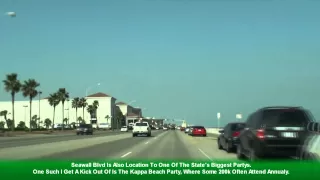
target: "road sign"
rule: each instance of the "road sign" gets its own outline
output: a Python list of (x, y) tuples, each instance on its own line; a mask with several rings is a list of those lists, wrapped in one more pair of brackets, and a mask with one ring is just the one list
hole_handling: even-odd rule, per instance
[(220, 119), (221, 117), (221, 113), (217, 113), (217, 118)]
[(238, 119), (242, 119), (242, 114), (236, 114), (236, 118)]

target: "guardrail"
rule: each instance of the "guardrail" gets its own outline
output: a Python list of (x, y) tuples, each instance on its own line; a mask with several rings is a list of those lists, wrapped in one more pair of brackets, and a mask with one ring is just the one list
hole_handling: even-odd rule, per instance
[(206, 128), (207, 133), (210, 134), (219, 135), (219, 133), (220, 135), (219, 130), (222, 130), (219, 128)]

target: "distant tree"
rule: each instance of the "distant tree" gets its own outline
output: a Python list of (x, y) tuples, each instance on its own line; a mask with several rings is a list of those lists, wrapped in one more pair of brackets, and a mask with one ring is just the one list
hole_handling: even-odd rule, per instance
[(68, 118), (64, 118), (63, 120), (63, 124), (68, 124)]
[(30, 127), (29, 129), (36, 129), (38, 124), (37, 125), (37, 121), (35, 120), (31, 120)]
[(4, 121), (0, 121), (0, 129), (4, 129), (5, 125), (5, 122)]
[[(54, 129), (55, 112), (56, 107), (60, 102), (60, 100), (57, 93), (53, 93), (55, 94), (50, 94), (50, 97), (48, 99), (49, 104), (53, 107), (53, 119), (51, 124), (49, 125), (52, 125), (52, 129)], [(51, 121), (50, 118), (49, 120)], [(46, 125), (46, 122), (45, 123)]]
[(45, 125), (48, 130), (49, 128), (52, 124), (52, 121), (48, 118), (46, 118), (44, 122)]
[(79, 105), (82, 109), (83, 117), (82, 117), (84, 121), (85, 119), (84, 115), (85, 109), (87, 107), (88, 103), (87, 103), (85, 98), (81, 98), (79, 104)]
[[(12, 118), (13, 124), (15, 124), (15, 107), (14, 109), (15, 97), (16, 93), (18, 93), (20, 91), (21, 85), (20, 81), (18, 79), (18, 75), (16, 73), (13, 73), (6, 75), (6, 79), (4, 80), (3, 81), (5, 89), (6, 92), (10, 92), (11, 96), (12, 106)], [(14, 131), (14, 125), (11, 128), (12, 131)]]
[[(0, 112), (0, 116), (3, 116), (6, 122), (7, 123), (8, 123), (7, 118), (8, 111), (6, 110), (4, 110)], [(10, 128), (8, 125), (7, 127), (10, 129)]]
[(77, 119), (78, 123), (81, 124), (81, 123), (83, 120), (83, 119), (80, 115)]
[(115, 117), (116, 121), (117, 124), (116, 125), (117, 129), (119, 129), (119, 125), (122, 125), (125, 120), (125, 117), (121, 111), (118, 111), (116, 115), (116, 119)]
[(17, 126), (17, 128), (25, 129), (26, 127), (26, 126), (25, 122), (22, 121), (21, 120)]
[(9, 119), (7, 119), (7, 125), (8, 129), (12, 129), (12, 125), (14, 128), (13, 120)]
[(106, 117), (105, 115), (105, 119), (108, 121), (106, 122), (109, 122), (110, 116), (108, 115)]
[(33, 79), (28, 79), (30, 80), (24, 81), (24, 84), (22, 86), (22, 92), (24, 97), (29, 97), (30, 111), (30, 120), (29, 124), (30, 126), (29, 130), (30, 132), (32, 128), (31, 122), (32, 124), (32, 116), (31, 118), (32, 110), (32, 99), (38, 95), (37, 87), (41, 86), (40, 85), (37, 81)]

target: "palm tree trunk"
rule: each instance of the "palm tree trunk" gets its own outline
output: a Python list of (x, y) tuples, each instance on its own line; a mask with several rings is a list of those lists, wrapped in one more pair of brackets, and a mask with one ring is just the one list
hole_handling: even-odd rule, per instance
[(63, 119), (62, 127), (62, 131), (64, 128), (64, 123), (65, 125), (64, 116), (64, 102), (62, 102), (62, 121)]
[(76, 123), (77, 121), (77, 110), (78, 108), (76, 106)]
[(32, 98), (30, 98), (30, 107), (29, 112), (30, 110), (29, 114), (30, 112), (29, 117), (30, 115), (29, 126), (29, 131), (30, 133), (32, 129), (31, 125), (32, 119)]
[(52, 126), (52, 130), (54, 130), (54, 126), (55, 114), (55, 106), (52, 108), (54, 108), (53, 111), (53, 117)]
[(83, 120), (85, 120), (84, 115), (84, 110), (85, 108), (83, 106)]
[(15, 113), (14, 108), (15, 94), (14, 93), (10, 94), (12, 95), (12, 119), (13, 127), (12, 125), (11, 129), (13, 132), (15, 128)]

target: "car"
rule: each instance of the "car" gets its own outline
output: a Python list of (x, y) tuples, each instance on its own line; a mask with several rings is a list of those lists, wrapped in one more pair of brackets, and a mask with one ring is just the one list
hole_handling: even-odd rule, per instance
[(148, 123), (149, 122), (136, 122), (133, 127), (132, 134), (133, 137), (135, 137), (139, 135), (147, 135), (149, 138), (151, 135), (151, 129)]
[(219, 135), (217, 140), (218, 146), (219, 149), (223, 149), (227, 151), (228, 152), (230, 152), (236, 149), (236, 148), (239, 143), (239, 138), (240, 132), (244, 129), (245, 125), (245, 123), (237, 122), (233, 122), (235, 123), (228, 123), (224, 128), (224, 129), (219, 131), (220, 135)]
[(126, 126), (122, 126), (120, 130), (122, 132), (128, 132), (128, 127)]
[(109, 124), (107, 123), (99, 123), (98, 128), (100, 130), (107, 130), (111, 128)]
[(91, 124), (80, 124), (76, 131), (76, 134), (79, 135), (86, 135), (84, 134), (89, 135), (93, 135), (93, 128)]
[(186, 127), (184, 131), (187, 135), (188, 134), (190, 130), (190, 127)]
[(169, 129), (167, 127), (163, 127), (163, 130), (166, 131)]
[(300, 159), (304, 160), (315, 161), (320, 161), (320, 123), (316, 122), (311, 122), (313, 123), (308, 124), (307, 129), (310, 133), (305, 141), (302, 149), (300, 153)]
[(311, 113), (302, 107), (274, 106), (270, 107), (266, 107), (259, 109), (251, 114), (247, 119), (245, 127), (239, 136), (239, 143), (237, 147), (237, 158), (242, 159), (247, 158), (253, 161), (257, 159), (270, 156), (295, 157), (299, 156), (303, 143), (308, 135), (307, 126), (309, 123), (314, 121)]
[(185, 127), (181, 127), (180, 130), (181, 131), (185, 132), (183, 131), (185, 131)]
[(189, 135), (194, 136), (207, 136), (206, 129), (202, 126), (192, 126), (191, 128), (190, 126)]

